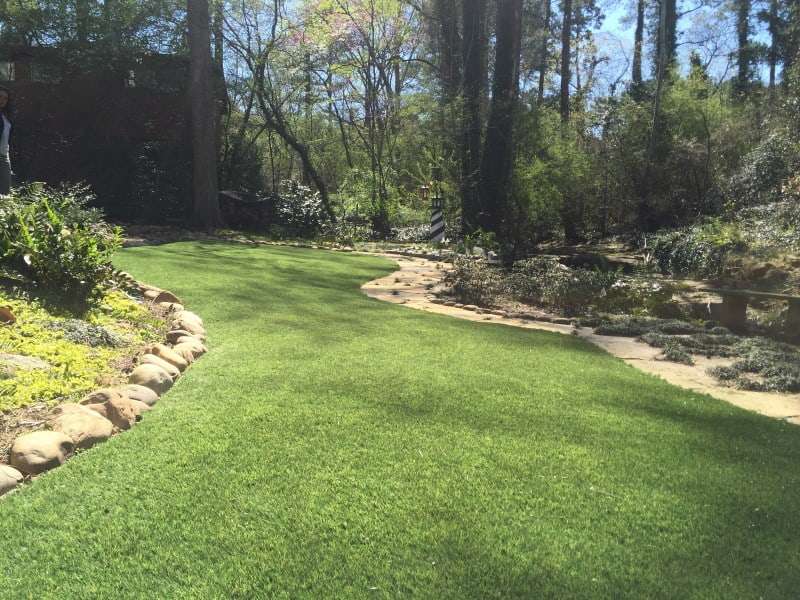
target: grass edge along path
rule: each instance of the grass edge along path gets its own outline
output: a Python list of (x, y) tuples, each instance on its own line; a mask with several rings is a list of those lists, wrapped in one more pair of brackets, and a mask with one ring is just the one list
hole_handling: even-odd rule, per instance
[(0, 504), (0, 597), (228, 598), (557, 597), (791, 597), (800, 585), (800, 432), (796, 427), (749, 413), (647, 376), (582, 341), (558, 334), (471, 323), (383, 303), (363, 296), (358, 286), (395, 268), (384, 259), (289, 248), (257, 248), (221, 243), (183, 243), (122, 251), (118, 264), (144, 281), (170, 287), (206, 320), (212, 349), (135, 429), (79, 456)]

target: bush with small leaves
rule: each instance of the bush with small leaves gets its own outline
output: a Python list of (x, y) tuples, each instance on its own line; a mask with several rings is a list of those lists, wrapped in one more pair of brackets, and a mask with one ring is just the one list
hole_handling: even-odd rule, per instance
[(54, 188), (37, 183), (15, 189), (5, 202), (0, 217), (0, 265), (7, 271), (13, 271), (32, 284), (38, 293), (55, 298), (67, 308), (82, 311), (98, 300), (104, 288), (113, 280), (115, 273), (111, 260), (121, 243), (121, 231), (103, 222), (101, 213), (87, 206), (93, 198), (85, 186)]
[(280, 194), (275, 200), (275, 209), (277, 233), (284, 236), (292, 236), (312, 238), (318, 235), (327, 217), (319, 192), (314, 192), (308, 187), (294, 180), (285, 180), (281, 183)]
[(678, 344), (673, 341), (668, 341), (664, 346), (662, 352), (663, 359), (673, 362), (689, 365), (695, 365), (694, 361), (691, 355)]
[(510, 290), (513, 296), (521, 301), (559, 310), (571, 315), (577, 314), (591, 306), (602, 307), (611, 290), (620, 276), (618, 272), (583, 269), (572, 269), (562, 264), (555, 257), (535, 257), (516, 262), (508, 279)]
[(453, 267), (445, 276), (444, 283), (449, 286), (453, 295), (462, 303), (483, 306), (490, 306), (501, 296), (508, 291), (501, 271), (482, 260), (475, 260), (464, 257), (457, 257), (453, 263)]

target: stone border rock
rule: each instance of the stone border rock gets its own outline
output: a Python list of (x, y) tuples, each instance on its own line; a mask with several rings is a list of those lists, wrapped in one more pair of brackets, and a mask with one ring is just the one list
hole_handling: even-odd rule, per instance
[(88, 394), (78, 403), (64, 403), (53, 408), (47, 421), (49, 429), (33, 431), (18, 436), (11, 446), (8, 465), (0, 463), (0, 496), (15, 490), (24, 482), (67, 461), (78, 449), (87, 449), (133, 427), (156, 403), (195, 360), (207, 352), (205, 344), (206, 332), (202, 319), (196, 314), (185, 309), (183, 303), (171, 292), (137, 282), (128, 273), (121, 273), (128, 284), (140, 291), (149, 305), (167, 311), (167, 321), (170, 326), (163, 343), (149, 345), (138, 359), (138, 364), (129, 375), (127, 384), (111, 388), (98, 389)]
[(732, 359), (694, 357), (697, 365), (691, 366), (658, 359), (661, 350), (627, 337), (597, 335), (589, 327), (577, 327), (574, 321), (537, 312), (513, 312), (483, 308), (473, 305), (466, 305), (437, 297), (437, 293), (443, 291), (442, 280), (447, 266), (440, 262), (408, 256), (380, 255), (398, 262), (399, 270), (389, 275), (364, 284), (361, 289), (367, 296), (421, 310), (479, 322), (488, 322), (523, 328), (543, 330), (576, 336), (596, 345), (641, 371), (655, 375), (674, 385), (714, 397), (750, 411), (800, 425), (800, 394), (786, 394), (746, 391), (720, 386), (706, 371), (709, 367), (729, 364)]

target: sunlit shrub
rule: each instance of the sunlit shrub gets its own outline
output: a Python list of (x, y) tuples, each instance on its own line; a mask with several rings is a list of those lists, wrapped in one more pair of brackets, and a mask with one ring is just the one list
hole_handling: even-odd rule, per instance
[(37, 183), (18, 189), (6, 200), (0, 214), (0, 262), (6, 270), (18, 273), (42, 294), (54, 297), (59, 303), (76, 310), (82, 310), (98, 299), (104, 286), (111, 282), (115, 272), (110, 259), (121, 244), (120, 231), (103, 222), (99, 211), (86, 207), (92, 197), (87, 188), (80, 186), (53, 188)]

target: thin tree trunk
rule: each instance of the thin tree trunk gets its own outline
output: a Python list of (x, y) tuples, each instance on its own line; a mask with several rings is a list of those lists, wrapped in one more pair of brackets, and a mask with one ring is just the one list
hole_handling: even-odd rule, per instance
[(460, 49), (460, 39), (458, 27), (458, 10), (456, 0), (437, 0), (434, 6), (436, 18), (438, 22), (438, 35), (439, 75), (442, 87), (442, 93), (444, 104), (450, 103), (458, 94), (461, 78)]
[(223, 0), (216, 0), (213, 15), (213, 63), (215, 102), (216, 153), (220, 157), (223, 141), (223, 116), (229, 109), (230, 102), (227, 91), (224, 70), (224, 42), (223, 29), (224, 25)]
[[(313, 93), (312, 70), (312, 66), (310, 53), (306, 52), (304, 55), (304, 91), (303, 98), (304, 116), (306, 131), (306, 139), (314, 139), (313, 128)], [(302, 180), (305, 185), (308, 185), (310, 181), (310, 175), (305, 168), (302, 175)]]
[(209, 9), (207, 0), (187, 0), (187, 16), (190, 53), (190, 86), (193, 162), (193, 202), (192, 221), (194, 225), (210, 230), (221, 225), (218, 194), (216, 140), (216, 107), (213, 93), (212, 74), (211, 41), (209, 23)]
[[(303, 168), (319, 192), (323, 207), (331, 220), (335, 222), (336, 218), (331, 206), (327, 186), (324, 179), (314, 166), (308, 146), (300, 141), (290, 130), (280, 114), (269, 105), (265, 98), (262, 90), (257, 90), (256, 95), (262, 115), (268, 126), (280, 136), (288, 146), (292, 148), (299, 157)], [(264, 79), (259, 75), (260, 80)]]
[(102, 13), (106, 32), (111, 49), (116, 52), (119, 48), (121, 40), (120, 31), (114, 16), (114, 11), (116, 0), (105, 0), (103, 4)]
[(479, 176), (483, 120), (483, 109), (487, 83), (487, 57), (488, 43), (486, 35), (486, 2), (482, 0), (462, 0), (463, 22), (462, 54), (464, 67), (464, 122), (462, 130), (462, 226), (465, 233), (470, 233), (478, 227), (480, 211)]
[(542, 26), (542, 42), (540, 50), (539, 63), (539, 74), (537, 96), (537, 106), (541, 106), (544, 99), (544, 92), (546, 77), (548, 58), (548, 46), (551, 33), (550, 25), (552, 6), (551, 7), (552, 0), (544, 0), (544, 14)]
[(325, 88), (328, 99), (328, 103), (329, 111), (335, 118), (338, 126), (348, 168), (352, 169), (354, 165), (351, 153), (347, 132), (345, 128), (344, 121), (334, 100), (331, 80), (332, 75), (329, 67), (327, 72)]
[(562, 0), (562, 6), (563, 16), (561, 38), (561, 74), (560, 97), (560, 113), (562, 123), (568, 123), (570, 118), (569, 88), (571, 76), (571, 40), (572, 18), (572, 0)]
[(738, 44), (737, 55), (737, 72), (736, 89), (739, 94), (745, 94), (749, 86), (751, 77), (750, 70), (750, 61), (749, 35), (750, 27), (749, 20), (751, 5), (751, 0), (736, 0), (737, 32), (737, 40)]
[(638, 186), (637, 222), (641, 231), (650, 231), (655, 224), (650, 204), (650, 197), (652, 186), (653, 167), (656, 160), (656, 151), (658, 138), (662, 134), (661, 119), (661, 104), (664, 84), (675, 56), (670, 53), (670, 12), (675, 6), (671, 4), (672, 0), (661, 0), (658, 23), (656, 67), (656, 88), (653, 103), (652, 119), (651, 123), (644, 174)]
[(677, 48), (677, 9), (676, 0), (658, 0), (657, 7), (658, 5), (657, 31), (655, 43), (655, 58), (653, 72), (656, 77), (659, 70), (662, 66), (666, 74), (675, 63)]
[(89, 16), (89, 0), (75, 0), (75, 10), (76, 38), (80, 44), (86, 44), (88, 40)]
[(774, 105), (775, 86), (776, 78), (776, 67), (778, 56), (778, 33), (777, 29), (778, 11), (778, 0), (771, 0), (770, 3), (768, 28), (770, 35), (770, 45), (768, 57), (769, 69), (769, 94), (770, 106)]
[(635, 32), (633, 60), (632, 63), (632, 83), (636, 86), (642, 85), (642, 59), (644, 32), (645, 12), (645, 0), (637, 0), (637, 16)]

